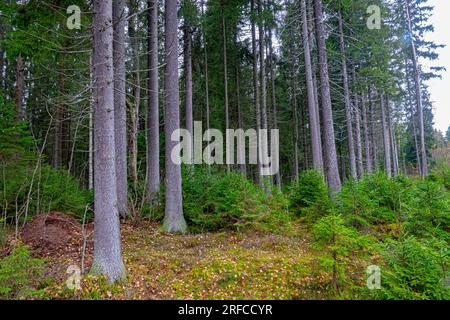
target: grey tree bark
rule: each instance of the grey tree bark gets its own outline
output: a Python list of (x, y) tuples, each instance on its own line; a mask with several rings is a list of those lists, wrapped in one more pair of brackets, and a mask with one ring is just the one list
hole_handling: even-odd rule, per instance
[[(354, 101), (353, 106), (355, 121), (355, 137), (356, 153), (356, 157), (357, 171), (358, 177), (362, 177), (364, 173), (363, 156), (362, 148), (361, 133), (361, 121), (360, 106), (359, 108), (360, 102), (359, 95), (356, 91), (356, 87), (354, 87), (354, 91), (353, 96)], [(353, 85), (356, 86), (356, 71), (353, 65), (352, 73), (352, 77)]]
[(385, 95), (383, 92), (380, 97), (381, 116), (382, 120), (383, 138), (384, 154), (384, 158), (385, 170), (388, 177), (390, 178), (392, 173), (391, 162), (391, 150), (390, 146), (389, 129), (387, 125), (387, 119), (385, 103)]
[[(270, 58), (269, 59), (270, 67), (271, 93), (271, 100), (273, 116), (273, 128), (278, 130), (278, 116), (276, 95), (275, 74), (274, 70), (275, 62), (275, 57), (273, 52), (272, 37), (272, 31), (269, 26), (269, 44), (268, 42), (269, 50), (269, 54)], [(279, 169), (275, 176), (275, 182), (278, 186), (278, 190), (281, 192), (282, 183), (281, 180), (281, 174)]]
[[(266, 75), (265, 52), (266, 47), (265, 42), (265, 31), (263, 18), (262, 14), (263, 8), (262, 0), (258, 0), (258, 13), (260, 20), (258, 24), (259, 36), (259, 58), (260, 68), (259, 72), (260, 80), (260, 95), (261, 117), (261, 129), (265, 130), (268, 128), (267, 107), (267, 86)], [(258, 146), (258, 149), (261, 148), (261, 154), (263, 155), (267, 154), (268, 142), (268, 138), (267, 134), (261, 134), (261, 142)], [(271, 180), (266, 176), (262, 176), (263, 184), (263, 188), (267, 194), (270, 192), (270, 186)], [(268, 164), (262, 163), (263, 166)]]
[(171, 138), (174, 131), (180, 128), (179, 91), (178, 56), (178, 46), (177, 29), (178, 25), (177, 12), (177, 0), (165, 0), (165, 54), (166, 58), (164, 84), (165, 94), (165, 135), (166, 139), (165, 146), (165, 215), (163, 227), (166, 232), (186, 232), (187, 226), (183, 214), (182, 202), (181, 175), (181, 168), (180, 164), (173, 162), (171, 158), (171, 154), (178, 142), (172, 140)]
[[(228, 86), (228, 75), (227, 54), (227, 49), (226, 30), (226, 26), (224, 13), (222, 11), (222, 28), (223, 48), (223, 52), (224, 74), (224, 95), (225, 101), (224, 99), (225, 105), (225, 129), (230, 129), (229, 124), (230, 126), (229, 119), (229, 107)], [(228, 174), (230, 171), (230, 166), (231, 165), (227, 164), (227, 168)]]
[(341, 185), (337, 160), (335, 140), (330, 90), (327, 55), (324, 33), (322, 6), (322, 0), (314, 0), (314, 6), (316, 30), (316, 37), (318, 53), (318, 60), (320, 72), (320, 86), (322, 109), (321, 108), (322, 114), (324, 141), (323, 147), (324, 157), (324, 166), (326, 178), (330, 189), (331, 194), (333, 194), (340, 191)]
[(25, 69), (23, 57), (19, 54), (19, 55), (16, 59), (16, 79), (15, 96), (16, 118), (17, 121), (24, 120), (24, 113), (22, 107), (24, 96), (25, 83), (24, 74), (24, 67)]
[[(254, 18), (252, 18), (251, 21), (252, 46), (253, 66), (253, 97), (255, 108), (256, 123), (256, 127), (257, 133), (261, 128), (261, 113), (259, 101), (258, 71), (258, 56), (256, 44), (256, 28)], [(258, 168), (257, 179), (258, 177), (258, 183), (260, 187), (263, 187), (262, 171), (262, 167), (260, 159), (260, 156), (258, 156), (257, 166)], [(255, 14), (255, 0), (251, 0), (251, 14)], [(258, 147), (260, 143), (258, 134)]]
[[(192, 80), (192, 58), (191, 37), (191, 33), (190, 26), (185, 25), (183, 30), (184, 36), (184, 53), (183, 51), (184, 59), (184, 65), (185, 87), (185, 119), (186, 123), (185, 126), (186, 130), (190, 132), (190, 133), (193, 138), (193, 115)], [(191, 149), (193, 151), (193, 140), (190, 141)], [(193, 164), (193, 152), (191, 152), (191, 161)]]
[[(204, 62), (205, 66), (204, 70), (205, 80), (205, 96), (206, 118), (206, 130), (210, 129), (210, 118), (209, 97), (209, 87), (208, 60), (207, 45), (206, 41), (205, 28), (202, 24), (203, 37), (204, 41)], [(204, 16), (204, 0), (201, 1), (201, 6), (202, 16)], [(210, 165), (208, 165), (208, 171), (210, 174)], [(208, 140), (209, 142), (209, 136), (208, 138), (207, 136)]]
[(93, 169), (93, 158), (94, 152), (93, 147), (94, 149), (93, 140), (93, 126), (94, 104), (95, 98), (94, 94), (94, 90), (93, 67), (94, 69), (93, 60), (93, 52), (91, 52), (90, 57), (90, 70), (91, 100), (89, 106), (89, 134), (88, 139), (89, 139), (88, 162), (88, 189), (91, 190), (93, 189), (94, 180)]
[(375, 109), (374, 100), (375, 90), (373, 86), (370, 87), (369, 94), (370, 109), (369, 113), (370, 133), (372, 152), (371, 150), (372, 156), (373, 167), (375, 171), (378, 170), (379, 166), (378, 159), (378, 149), (376, 137), (376, 133)]
[(392, 117), (390, 105), (389, 100), (387, 100), (386, 110), (387, 122), (390, 144), (391, 148), (392, 162), (392, 172), (394, 176), (398, 176), (399, 168), (398, 157), (396, 148), (395, 135), (393, 126), (392, 121)]
[(372, 160), (371, 149), (369, 134), (369, 126), (367, 112), (367, 98), (366, 94), (362, 94), (362, 117), (364, 132), (364, 140), (365, 154), (365, 158), (366, 170), (369, 174), (373, 172)]
[(345, 46), (343, 30), (343, 24), (341, 12), (340, 11), (338, 15), (339, 35), (340, 47), (341, 59), (342, 73), (344, 93), (344, 102), (346, 113), (347, 139), (349, 155), (350, 172), (352, 179), (357, 179), (357, 175), (356, 160), (354, 142), (353, 132), (352, 117), (352, 107), (350, 99), (349, 83), (348, 78), (347, 62), (346, 61)]
[[(53, 167), (58, 170), (61, 166), (63, 145), (62, 139), (63, 133), (63, 125), (65, 109), (66, 109), (63, 101), (60, 101), (56, 107), (55, 114), (55, 130), (54, 134), (53, 157)], [(58, 85), (57, 83), (59, 93), (63, 96), (65, 84), (64, 62), (64, 58), (62, 54), (60, 54), (58, 60), (59, 73), (58, 78)]]
[(316, 170), (323, 171), (323, 163), (322, 152), (320, 144), (321, 137), (320, 136), (320, 123), (317, 117), (317, 112), (316, 99), (314, 95), (314, 86), (312, 69), (310, 45), (306, 4), (306, 0), (301, 0), (302, 24), (302, 32), (304, 55), (307, 92), (307, 97), (311, 137), (312, 153), (313, 165)]
[(116, 183), (118, 200), (117, 204), (119, 213), (122, 217), (126, 217), (128, 209), (127, 174), (127, 128), (125, 79), (125, 34), (126, 17), (125, 8), (125, 0), (113, 0), (113, 20), (114, 38), (113, 47), (114, 81), (114, 105), (115, 127), (116, 173), (117, 185)]
[(422, 177), (428, 176), (428, 164), (425, 141), (424, 122), (422, 99), (420, 80), (420, 72), (418, 64), (416, 44), (414, 38), (412, 27), (412, 22), (410, 8), (410, 0), (406, 0), (406, 10), (407, 16), (408, 28), (411, 44), (412, 58), (414, 77), (416, 104), (419, 121), (420, 150), (421, 152), (421, 171)]
[(147, 125), (148, 127), (147, 138), (147, 198), (149, 203), (153, 203), (160, 188), (160, 165), (159, 110), (159, 94), (158, 71), (158, 4), (157, 0), (148, 0), (148, 58), (148, 98)]
[(322, 133), (319, 106), (318, 84), (317, 81), (317, 57), (313, 55), (313, 51), (315, 47), (315, 36), (314, 38), (315, 29), (314, 25), (315, 23), (313, 1), (315, 0), (309, 0), (307, 4), (308, 22), (308, 28), (310, 44), (311, 56), (312, 73), (313, 81), (313, 90), (315, 102), (316, 117), (318, 125), (317, 129), (319, 136), (319, 141), (320, 153), (322, 157), (322, 171), (323, 169), (323, 154), (322, 137)]
[(94, 133), (95, 154), (94, 195), (95, 206), (94, 227), (94, 252), (91, 270), (94, 274), (105, 274), (111, 283), (125, 277), (125, 270), (121, 254), (119, 215), (117, 205), (116, 171), (115, 160), (114, 102), (113, 40), (112, 19), (112, 0), (95, 0), (93, 4), (94, 18), (93, 22), (94, 52), (94, 66), (93, 70), (95, 106)]
[[(236, 96), (237, 110), (238, 122), (238, 126), (240, 129), (244, 129), (242, 116), (241, 103), (241, 96), (240, 77), (241, 79), (240, 73), (241, 73), (239, 60), (237, 61), (236, 62)], [(239, 169), (241, 173), (245, 178), (247, 174), (247, 171), (245, 161), (245, 157), (241, 157), (243, 158), (241, 162), (245, 162), (240, 164), (239, 165)]]
[(130, 108), (129, 112), (130, 116), (129, 142), (130, 156), (129, 167), (131, 179), (133, 183), (134, 190), (136, 190), (138, 181), (138, 165), (137, 160), (138, 148), (138, 144), (139, 112), (141, 99), (140, 72), (139, 45), (139, 41), (137, 34), (139, 27), (139, 23), (137, 13), (139, 9), (135, 0), (129, 0), (129, 12), (130, 18), (128, 30), (130, 40), (133, 62), (133, 80), (132, 89), (134, 100), (133, 104), (130, 103)]

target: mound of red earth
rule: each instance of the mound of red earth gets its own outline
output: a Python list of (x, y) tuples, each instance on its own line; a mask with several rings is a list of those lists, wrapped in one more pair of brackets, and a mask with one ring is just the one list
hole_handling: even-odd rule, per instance
[(93, 243), (93, 224), (87, 224), (83, 227), (76, 219), (63, 213), (57, 212), (50, 212), (36, 215), (30, 222), (26, 223), (24, 227), (21, 231), (21, 236), (22, 240), (25, 244), (30, 245), (34, 253), (40, 256), (47, 256), (72, 255), (77, 256), (82, 254), (84, 248), (85, 252), (91, 251)]

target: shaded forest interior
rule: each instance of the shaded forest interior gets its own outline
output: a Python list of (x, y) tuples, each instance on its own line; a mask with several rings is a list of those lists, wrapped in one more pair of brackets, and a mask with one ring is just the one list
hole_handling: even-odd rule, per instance
[[(0, 298), (107, 299), (449, 299), (450, 127), (445, 134), (433, 128), (433, 105), (427, 81), (441, 76), (445, 68), (436, 64), (443, 44), (426, 41), (423, 35), (434, 30), (428, 19), (434, 12), (427, 0), (91, 0), (7, 0), (0, 2)], [(81, 287), (68, 288), (66, 283), (68, 266), (81, 273)], [(375, 265), (382, 273), (382, 285), (367, 272)], [(232, 150), (227, 137), (228, 129), (234, 129)]]

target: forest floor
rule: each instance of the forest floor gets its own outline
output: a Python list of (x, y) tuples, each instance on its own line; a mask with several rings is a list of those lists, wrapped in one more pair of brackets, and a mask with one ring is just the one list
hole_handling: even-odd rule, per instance
[[(161, 231), (159, 224), (141, 220), (139, 223), (125, 222), (121, 224), (122, 248), (127, 274), (127, 281), (111, 286), (107, 284), (105, 279), (99, 279), (88, 274), (82, 277), (80, 290), (69, 290), (66, 285), (68, 277), (67, 268), (71, 265), (81, 266), (83, 242), (69, 240), (64, 247), (50, 246), (46, 244), (45, 248), (34, 243), (32, 251), (34, 255), (46, 258), (46, 284), (44, 290), (44, 298), (53, 299), (323, 299), (338, 298), (330, 285), (332, 281), (330, 270), (324, 269), (322, 265), (324, 253), (314, 249), (306, 228), (300, 224), (296, 225), (294, 235), (281, 235), (248, 230), (241, 232), (231, 231), (196, 234), (168, 234)], [(86, 248), (83, 261), (84, 270), (88, 270), (92, 257), (92, 226), (85, 227)], [(354, 259), (350, 264), (354, 271), (350, 272), (351, 276), (363, 285), (363, 262)]]

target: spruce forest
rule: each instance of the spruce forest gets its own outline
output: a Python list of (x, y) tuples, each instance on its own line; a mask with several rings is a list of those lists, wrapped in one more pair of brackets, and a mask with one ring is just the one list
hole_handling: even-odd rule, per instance
[(428, 83), (443, 76), (449, 66), (441, 65), (439, 53), (447, 44), (431, 42), (427, 36), (435, 31), (431, 21), (435, 8), (426, 0), (0, 0), (0, 300), (27, 299), (260, 300), (450, 300), (450, 125), (446, 133), (435, 129), (435, 107)]

